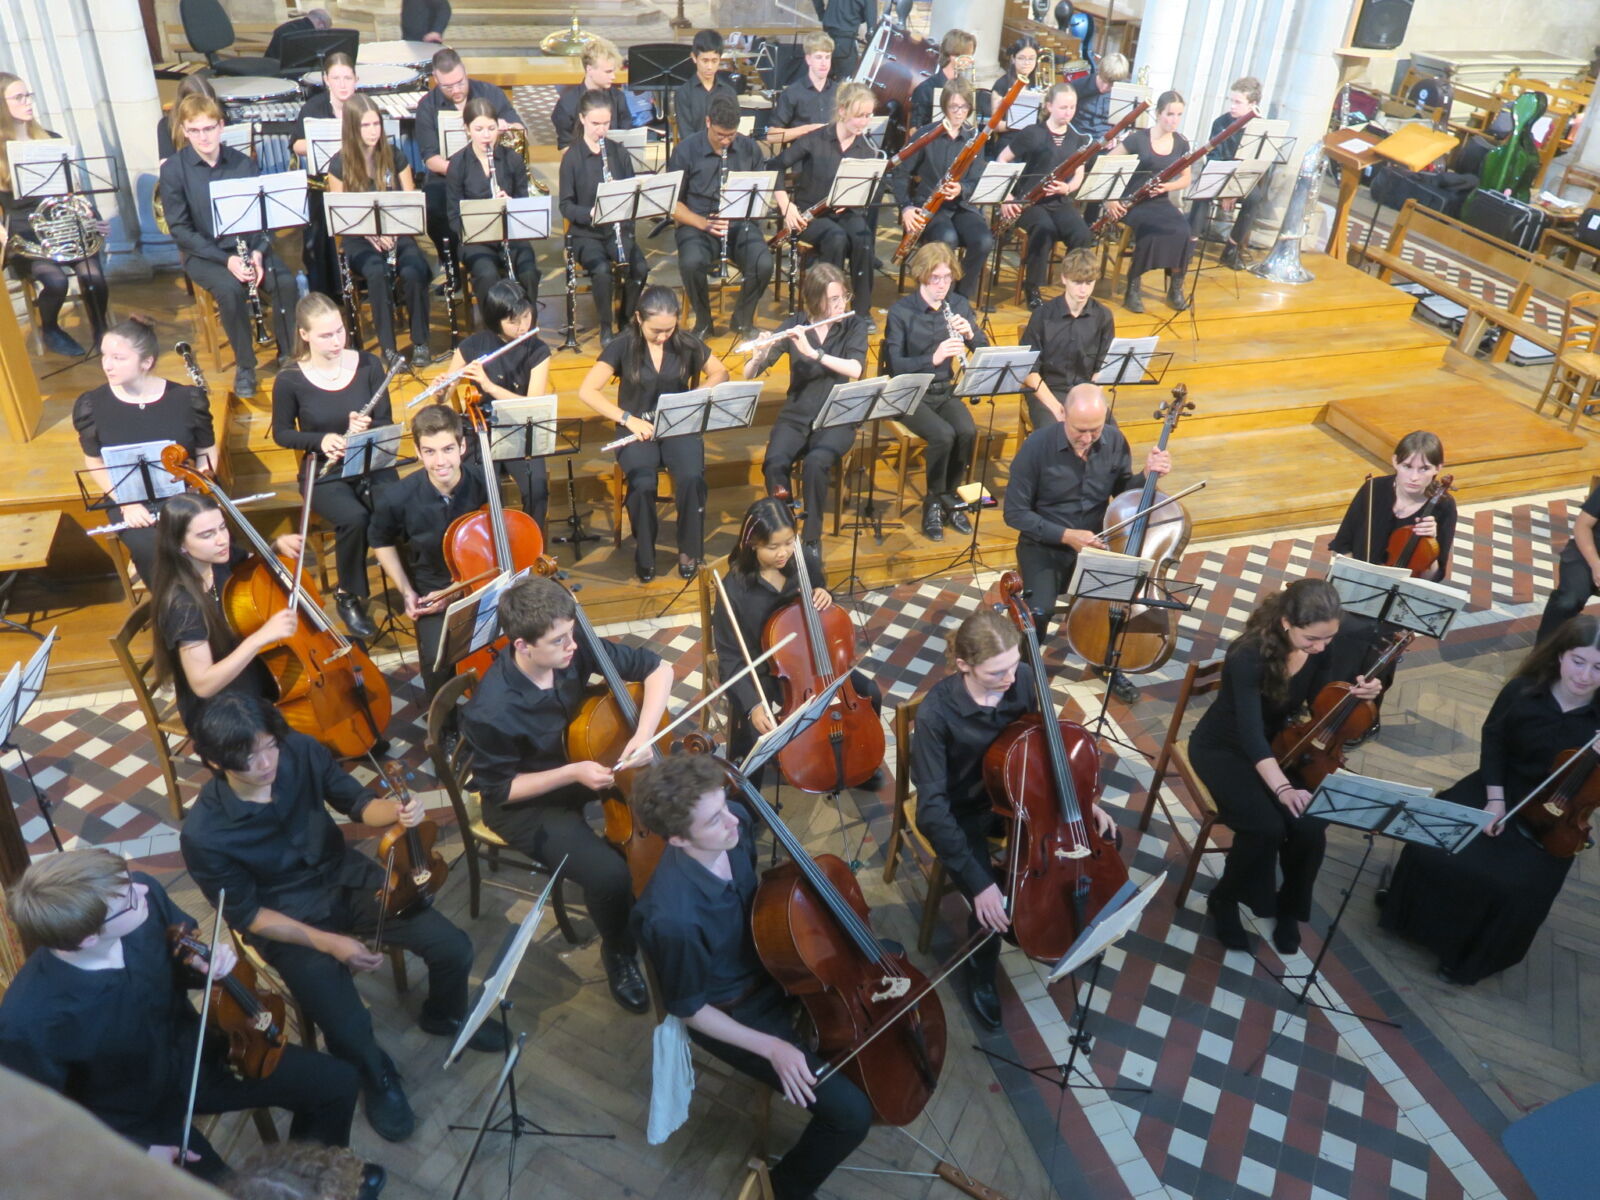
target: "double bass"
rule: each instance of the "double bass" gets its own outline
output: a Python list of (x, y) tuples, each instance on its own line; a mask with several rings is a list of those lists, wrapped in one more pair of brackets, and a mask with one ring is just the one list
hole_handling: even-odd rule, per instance
[[(341, 759), (367, 755), (381, 739), (392, 711), (387, 683), (359, 643), (347, 640), (326, 616), (318, 591), (301, 564), (280, 559), (254, 526), (242, 515), (217, 482), (189, 465), (184, 447), (171, 444), (162, 453), (162, 465), (176, 479), (214, 499), (254, 552), (254, 559), (236, 565), (219, 598), (224, 615), (237, 637), (249, 636), (277, 611), (294, 605), (301, 620), (295, 634), (259, 655), (278, 687), (277, 706), (291, 728), (320, 742)], [(309, 505), (316, 474), (316, 459), (308, 454), (302, 517), (302, 539), (309, 522)]]
[(1024, 660), (1032, 671), (1037, 711), (1019, 717), (993, 742), (984, 757), (983, 776), (992, 806), (1009, 823), (1004, 878), (1013, 935), (1018, 946), (1029, 956), (1044, 961), (1058, 961), (1099, 912), (1129, 879), (1117, 846), (1100, 836), (1088, 814), (1099, 792), (1099, 751), (1091, 734), (1079, 724), (1058, 717), (1020, 576), (1009, 570), (998, 583), (1001, 605), (1023, 636)]
[[(1413, 523), (1395, 529), (1391, 534), (1385, 549), (1384, 564), (1408, 569), (1413, 577), (1423, 576), (1438, 562), (1442, 554), (1441, 544), (1436, 537), (1418, 537)], [(1415, 522), (1434, 515), (1440, 500), (1453, 489), (1453, 474), (1435, 477), (1426, 490), (1422, 505), (1415, 515)]]
[[(1365, 735), (1377, 720), (1377, 709), (1373, 701), (1355, 697), (1350, 683), (1341, 681), (1326, 684), (1312, 700), (1309, 718), (1288, 725), (1274, 736), (1271, 747), (1281, 769), (1297, 778), (1304, 789), (1314, 791), (1327, 776), (1344, 767), (1346, 759), (1346, 744)], [(1397, 662), (1416, 637), (1414, 632), (1400, 631), (1364, 676), (1370, 680)]]
[[(227, 1039), (226, 1062), (229, 1071), (239, 1079), (262, 1079), (274, 1073), (287, 1043), (286, 1001), (281, 994), (259, 988), (255, 968), (241, 955), (228, 975), (214, 978), (206, 1018), (206, 1029)], [(186, 926), (173, 925), (167, 928), (168, 944), (175, 956), (193, 956), (204, 970), (211, 960), (211, 949)]]

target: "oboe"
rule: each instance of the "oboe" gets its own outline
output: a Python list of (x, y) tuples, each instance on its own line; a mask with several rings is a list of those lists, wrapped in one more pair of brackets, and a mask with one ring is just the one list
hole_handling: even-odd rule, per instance
[[(501, 215), (502, 238), (500, 242), (508, 279), (515, 279), (516, 275), (509, 242), (505, 235), (508, 229), (508, 222), (503, 209)], [(494, 164), (495, 149), (491, 147), (488, 159), (487, 172), (490, 189), (490, 198), (502, 198), (508, 195), (499, 186)]]
[[(622, 222), (613, 222), (616, 253), (616, 261), (619, 266), (626, 263), (628, 258), (624, 244)], [(609, 183), (614, 180), (610, 169), (607, 142), (607, 138), (601, 137), (599, 141), (599, 154), (601, 162), (602, 182)]]
[(259, 345), (265, 345), (273, 340), (266, 326), (259, 288), (256, 269), (244, 238), (240, 235), (236, 240), (236, 252), (245, 268), (251, 273), (247, 284), (248, 302), (254, 328), (255, 341)]

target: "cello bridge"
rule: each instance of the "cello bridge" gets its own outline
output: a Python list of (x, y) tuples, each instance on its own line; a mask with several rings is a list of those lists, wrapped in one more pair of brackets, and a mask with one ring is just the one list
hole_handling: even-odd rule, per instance
[(269, 1031), (272, 1025), (272, 1014), (266, 1010), (261, 1010), (253, 1019), (253, 1025), (258, 1031), (265, 1032)]
[(1055, 857), (1062, 859), (1075, 860), (1089, 857), (1091, 852), (1088, 847), (1076, 844), (1070, 847), (1058, 848), (1054, 851)]
[(1560, 817), (1565, 815), (1565, 805), (1560, 801), (1556, 800), (1546, 801), (1543, 807), (1545, 811), (1556, 817)]
[(412, 876), (412, 882), (417, 888), (425, 887), (431, 879), (431, 870), (424, 868), (414, 872)]
[(881, 979), (882, 990), (871, 995), (871, 1000), (876, 1003), (888, 1000), (897, 1000), (906, 995), (910, 987), (910, 979), (902, 976), (886, 976)]

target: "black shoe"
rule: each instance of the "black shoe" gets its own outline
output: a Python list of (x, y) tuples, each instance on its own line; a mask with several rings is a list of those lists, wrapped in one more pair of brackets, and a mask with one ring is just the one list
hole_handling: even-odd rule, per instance
[(1142, 292), (1138, 276), (1130, 275), (1128, 281), (1123, 306), (1128, 312), (1141, 313), (1145, 312), (1142, 296)]
[(693, 331), (695, 336), (704, 340), (718, 335), (719, 331), (711, 319), (707, 317), (701, 320), (697, 320)]
[(1301, 942), (1300, 921), (1291, 918), (1279, 917), (1276, 922), (1272, 937), (1273, 944), (1279, 953), (1286, 956), (1298, 952)]
[(281, 354), (277, 357), (276, 364), (276, 369), (281, 372), (296, 364), (297, 361), (293, 355), (285, 354)]
[(1237, 243), (1229, 241), (1226, 245), (1221, 255), (1220, 262), (1225, 269), (1238, 270), (1243, 268), (1241, 247)]
[(875, 318), (869, 315), (864, 315), (862, 318), (865, 324), (866, 329), (869, 334), (876, 334), (879, 330), (879, 325)]
[(690, 559), (686, 560), (680, 559), (677, 568), (680, 577), (686, 580), (692, 580), (701, 568), (701, 561), (697, 559)]
[(378, 631), (365, 610), (364, 599), (347, 593), (336, 593), (336, 608), (340, 619), (351, 636), (358, 639), (369, 639), (375, 637)]
[(1184, 273), (1176, 273), (1169, 279), (1166, 297), (1167, 304), (1175, 311), (1185, 311), (1189, 306), (1188, 300), (1184, 292)]
[(656, 569), (654, 565), (645, 566), (636, 564), (635, 574), (638, 579), (641, 583), (651, 583), (656, 576)]
[(1136, 685), (1125, 675), (1120, 671), (1114, 671), (1108, 678), (1108, 686), (1112, 696), (1124, 705), (1131, 705), (1137, 703), (1140, 698), (1140, 692)]
[(1218, 941), (1228, 950), (1249, 950), (1249, 937), (1241, 921), (1237, 902), (1208, 897), (1206, 907), (1214, 925)]
[(387, 1171), (379, 1164), (371, 1162), (364, 1162), (362, 1168), (357, 1200), (375, 1200), (382, 1192), (387, 1181)]
[(930, 500), (925, 503), (925, 508), (922, 523), (922, 534), (934, 542), (943, 542), (943, 518), (942, 507), (937, 500)]
[(253, 369), (237, 368), (235, 374), (233, 388), (234, 395), (241, 399), (251, 398), (256, 394), (257, 388), (256, 374)]
[(1460, 987), (1471, 986), (1470, 982), (1461, 978), (1453, 971), (1441, 964), (1435, 971), (1436, 977), (1443, 982)]
[(401, 365), (405, 361), (401, 354), (396, 350), (386, 349), (382, 351), (382, 360), (386, 373)]
[(404, 1091), (398, 1073), (390, 1069), (376, 1085), (368, 1084), (364, 1089), (364, 1106), (368, 1123), (376, 1133), (386, 1141), (397, 1142), (407, 1140), (415, 1130), (415, 1116)]
[(965, 536), (971, 534), (973, 529), (971, 521), (963, 509), (947, 509), (944, 515), (945, 522), (958, 533)]
[(413, 345), (410, 355), (410, 364), (413, 369), (421, 369), (427, 367), (432, 361), (429, 348), (424, 345)]
[(755, 332), (752, 316), (742, 315), (736, 312), (730, 324), (730, 332), (739, 336), (748, 336)]
[(70, 357), (84, 357), (87, 353), (83, 346), (58, 326), (42, 329), (41, 339), (45, 348), (53, 353)]
[(602, 961), (606, 971), (612, 996), (621, 1007), (632, 1013), (643, 1014), (649, 1010), (648, 992), (635, 954), (626, 954), (602, 949)]
[[(479, 1051), (503, 1053), (507, 1047), (504, 1026), (489, 1020), (477, 1029), (467, 1043), (468, 1048)], [(458, 1036), (462, 1025), (462, 1019), (431, 1016), (425, 1014), (419, 1019), (418, 1026), (425, 1032), (433, 1035), (454, 1038)]]
[(969, 993), (974, 1013), (981, 1025), (990, 1030), (1000, 1029), (1002, 1019), (1001, 1006), (993, 979), (979, 980), (969, 967), (968, 975)]
[(1024, 292), (1026, 305), (1029, 310), (1033, 310), (1042, 306), (1044, 302), (1040, 288), (1033, 286), (1026, 286)]

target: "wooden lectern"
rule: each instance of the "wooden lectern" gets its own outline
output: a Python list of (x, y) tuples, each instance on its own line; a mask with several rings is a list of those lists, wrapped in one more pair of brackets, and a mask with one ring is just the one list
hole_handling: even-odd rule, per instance
[(1339, 197), (1327, 247), (1327, 254), (1340, 262), (1347, 258), (1348, 221), (1359, 186), (1362, 171), (1380, 158), (1375, 148), (1382, 139), (1379, 135), (1351, 129), (1331, 131), (1323, 140), (1328, 158), (1340, 167)]

